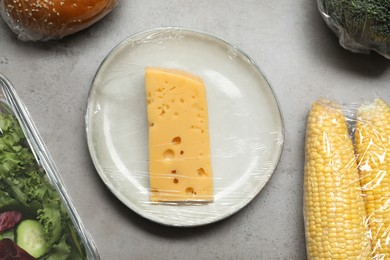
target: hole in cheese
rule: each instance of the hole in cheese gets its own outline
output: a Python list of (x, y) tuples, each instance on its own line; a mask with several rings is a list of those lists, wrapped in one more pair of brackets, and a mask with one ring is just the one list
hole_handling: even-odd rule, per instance
[(174, 151), (170, 149), (168, 149), (164, 151), (163, 156), (164, 159), (169, 161), (170, 160), (174, 159), (175, 155)]
[(181, 137), (178, 136), (174, 138), (173, 137), (172, 142), (173, 144), (178, 145), (181, 143)]
[(180, 181), (176, 178), (174, 178), (173, 182), (176, 184)]
[(183, 155), (184, 153), (183, 149), (181, 152), (180, 150), (180, 154)]
[(187, 187), (185, 191), (187, 195), (188, 193), (189, 195), (192, 194), (197, 194), (193, 191), (195, 190), (191, 187)]
[(174, 174), (176, 174), (176, 170), (174, 170), (170, 171)]
[(197, 171), (198, 175), (204, 177), (202, 176), (207, 176), (207, 175), (204, 169), (203, 168), (199, 168)]

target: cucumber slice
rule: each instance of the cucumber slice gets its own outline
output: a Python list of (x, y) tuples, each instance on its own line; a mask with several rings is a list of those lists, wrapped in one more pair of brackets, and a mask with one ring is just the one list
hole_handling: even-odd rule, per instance
[(23, 249), (29, 253), (32, 257), (38, 258), (44, 255), (48, 251), (49, 247), (45, 240), (44, 230), (42, 225), (38, 221), (34, 220), (23, 220), (18, 226), (16, 230), (16, 244)]
[(6, 231), (2, 233), (0, 233), (0, 240), (7, 238), (13, 240), (14, 240), (14, 229), (12, 229), (7, 231)]

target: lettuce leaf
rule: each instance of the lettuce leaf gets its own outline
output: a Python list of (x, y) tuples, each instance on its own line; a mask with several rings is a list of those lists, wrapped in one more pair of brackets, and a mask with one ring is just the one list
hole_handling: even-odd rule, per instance
[(52, 246), (52, 250), (41, 259), (48, 260), (60, 260), (75, 259), (70, 257), (72, 251), (70, 246), (67, 244), (66, 240), (66, 236), (63, 236), (58, 243)]
[(73, 225), (64, 206), (57, 192), (48, 180), (45, 172), (37, 163), (34, 155), (30, 149), (28, 143), (20, 126), (15, 116), (8, 114), (0, 113), (0, 212), (4, 211), (7, 207), (16, 208), (20, 207), (21, 212), (29, 212), (29, 217), (35, 218), (44, 226), (45, 238), (49, 245), (53, 245), (45, 259), (67, 259), (69, 256), (72, 259), (86, 259), (85, 253), (82, 247), (79, 236), (74, 234), (69, 230), (68, 226)]
[(46, 242), (49, 244), (53, 244), (54, 243), (60, 238), (62, 230), (61, 220), (61, 216), (60, 212), (57, 208), (48, 206), (50, 207), (45, 207), (42, 209), (38, 210), (38, 214), (37, 218), (39, 222), (43, 225), (46, 238)]

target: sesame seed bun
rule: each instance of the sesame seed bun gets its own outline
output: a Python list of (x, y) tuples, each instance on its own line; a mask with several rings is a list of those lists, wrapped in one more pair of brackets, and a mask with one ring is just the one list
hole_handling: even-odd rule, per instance
[(90, 26), (99, 20), (111, 11), (116, 5), (119, 0), (3, 0), (2, 3), (4, 9), (3, 16), (12, 29), (19, 34), (20, 38), (28, 40), (41, 40), (58, 39), (82, 30)]

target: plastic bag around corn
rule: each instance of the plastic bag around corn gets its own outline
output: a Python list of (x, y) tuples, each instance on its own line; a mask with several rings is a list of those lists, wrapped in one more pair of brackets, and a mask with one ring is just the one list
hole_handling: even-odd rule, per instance
[(373, 50), (387, 58), (390, 58), (390, 1), (360, 0), (356, 1), (348, 0), (316, 0), (320, 12), (328, 27), (338, 36), (340, 45), (349, 51), (361, 53), (368, 53)]
[(15, 32), (20, 40), (31, 41), (43, 41), (59, 39), (87, 28), (101, 19), (115, 8), (119, 0), (96, 0), (88, 1), (78, 0), (74, 1), (68, 0), (52, 0), (48, 1), (38, 0), (2, 0), (0, 3), (0, 11), (1, 15), (10, 28)]
[(390, 257), (390, 242), (389, 238), (390, 220), (390, 123), (390, 108), (381, 98), (357, 107), (353, 105), (347, 106), (341, 106), (327, 99), (320, 99), (313, 103), (308, 119), (305, 148), (304, 199), (304, 212), (307, 253), (309, 259), (325, 258), (340, 259), (386, 259)]

